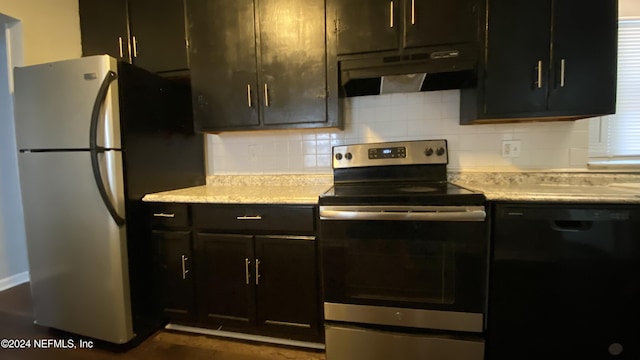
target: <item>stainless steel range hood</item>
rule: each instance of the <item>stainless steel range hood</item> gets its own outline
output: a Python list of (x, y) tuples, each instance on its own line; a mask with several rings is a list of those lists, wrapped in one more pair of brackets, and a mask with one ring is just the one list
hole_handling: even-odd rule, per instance
[(474, 48), (468, 44), (461, 44), (456, 47), (444, 47), (406, 51), (402, 54), (390, 53), (366, 54), (339, 59), (340, 77), (343, 97), (438, 90), (466, 88), (475, 86), (476, 80), (476, 53)]

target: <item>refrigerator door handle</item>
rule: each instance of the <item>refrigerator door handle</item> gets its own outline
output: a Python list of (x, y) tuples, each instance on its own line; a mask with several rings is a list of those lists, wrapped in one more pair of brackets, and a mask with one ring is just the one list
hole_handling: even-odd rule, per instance
[(118, 214), (108, 194), (105, 186), (102, 180), (102, 176), (100, 170), (98, 157), (99, 153), (103, 153), (105, 148), (97, 145), (97, 139), (98, 123), (100, 116), (100, 110), (106, 99), (110, 84), (117, 79), (117, 74), (112, 71), (108, 71), (100, 87), (92, 110), (90, 130), (90, 154), (93, 173), (99, 193), (108, 211), (115, 222), (119, 226), (123, 226), (125, 223), (125, 219)]

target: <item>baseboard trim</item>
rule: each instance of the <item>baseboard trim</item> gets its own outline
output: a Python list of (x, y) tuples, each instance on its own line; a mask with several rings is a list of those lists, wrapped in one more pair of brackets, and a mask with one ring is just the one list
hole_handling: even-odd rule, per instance
[(240, 333), (195, 327), (173, 324), (165, 325), (165, 329), (170, 330), (174, 330), (209, 335), (244, 340), (290, 346), (323, 350), (325, 349), (325, 345), (321, 343), (308, 342), (264, 336)]
[(3, 291), (29, 281), (30, 279), (28, 270), (24, 272), (20, 273), (1, 279), (0, 280), (0, 291)]

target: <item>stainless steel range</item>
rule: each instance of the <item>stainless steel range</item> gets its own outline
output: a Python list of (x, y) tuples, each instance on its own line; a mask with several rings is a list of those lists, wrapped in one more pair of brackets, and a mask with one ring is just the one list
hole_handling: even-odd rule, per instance
[(320, 197), (320, 242), (323, 279), (326, 350), (328, 360), (438, 359), (473, 360), (484, 358), (484, 316), (486, 304), (488, 236), (484, 196), (447, 182), (448, 149), (446, 139), (339, 146), (333, 148), (334, 187)]

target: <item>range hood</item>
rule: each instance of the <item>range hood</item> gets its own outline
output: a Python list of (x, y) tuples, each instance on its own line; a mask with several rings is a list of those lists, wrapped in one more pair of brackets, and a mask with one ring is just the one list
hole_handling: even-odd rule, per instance
[(452, 46), (406, 51), (402, 54), (394, 53), (364, 54), (356, 56), (339, 58), (340, 80), (344, 97), (410, 92), (455, 89), (474, 87), (476, 83), (476, 66), (477, 60), (475, 48), (469, 44), (461, 44), (457, 46)]

